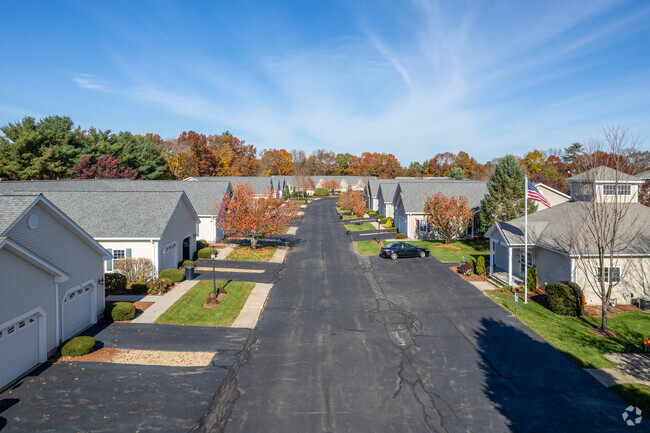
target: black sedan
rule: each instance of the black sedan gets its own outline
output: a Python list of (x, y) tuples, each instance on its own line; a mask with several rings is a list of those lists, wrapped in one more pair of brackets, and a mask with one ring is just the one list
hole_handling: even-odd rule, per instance
[(419, 247), (403, 242), (395, 242), (385, 246), (381, 246), (380, 256), (393, 259), (394, 260), (400, 257), (424, 257), (429, 256), (430, 252), (428, 248)]

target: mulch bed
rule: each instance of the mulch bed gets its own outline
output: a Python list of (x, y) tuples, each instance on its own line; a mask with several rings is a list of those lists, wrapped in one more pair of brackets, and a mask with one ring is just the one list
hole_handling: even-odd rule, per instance
[(462, 278), (466, 280), (467, 281), (487, 281), (487, 276), (483, 276), (474, 274), (469, 276), (464, 275), (458, 272), (457, 270), (458, 266), (454, 265), (454, 266), (450, 267), (450, 269)]
[(447, 247), (445, 248), (450, 248), (458, 250), (462, 249), (460, 247), (449, 244), (439, 244), (441, 245), (437, 245), (436, 248)]
[[(624, 312), (638, 311), (638, 308), (632, 305), (626, 304), (622, 304), (611, 307), (608, 308), (607, 317), (612, 317)], [(585, 316), (590, 317), (602, 317), (602, 306), (589, 305), (585, 307)]]
[(210, 294), (208, 299), (206, 301), (202, 306), (204, 308), (217, 308), (228, 294), (228, 292), (225, 292), (221, 291), (217, 296), (216, 302), (214, 301), (214, 297), (212, 293)]
[(150, 302), (136, 301), (138, 302), (133, 302), (133, 303), (136, 308), (136, 317), (143, 312), (152, 305), (154, 304), (154, 302)]
[(122, 350), (115, 348), (100, 348), (86, 355), (75, 357), (63, 356), (59, 354), (53, 356), (50, 360), (55, 364), (65, 362), (73, 362), (77, 361), (82, 362), (109, 362)]

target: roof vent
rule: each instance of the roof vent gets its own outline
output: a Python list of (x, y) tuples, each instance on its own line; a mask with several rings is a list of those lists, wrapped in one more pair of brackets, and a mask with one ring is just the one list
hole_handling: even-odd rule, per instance
[(34, 230), (32, 229), (36, 229), (38, 225), (38, 219), (37, 215), (32, 215), (28, 218), (27, 222), (28, 228)]

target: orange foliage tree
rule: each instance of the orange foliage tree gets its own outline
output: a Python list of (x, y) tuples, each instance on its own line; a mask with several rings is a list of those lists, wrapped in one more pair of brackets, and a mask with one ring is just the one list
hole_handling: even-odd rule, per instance
[(427, 220), (436, 230), (439, 235), (443, 238), (445, 243), (447, 244), (468, 227), (474, 215), (474, 211), (468, 207), (468, 200), (461, 196), (457, 199), (454, 197), (448, 197), (439, 192), (432, 196), (427, 196), (424, 208), (424, 213)]
[(250, 241), (251, 248), (255, 249), (259, 240), (270, 234), (278, 234), (297, 216), (297, 209), (286, 204), (283, 200), (274, 198), (272, 191), (264, 192), (264, 197), (258, 198), (253, 197), (253, 188), (248, 184), (236, 184), (231, 195), (224, 199), (221, 203), (217, 203), (213, 212), (213, 216), (217, 227), (227, 235), (237, 235), (247, 237)]
[(450, 152), (446, 152), (437, 154), (430, 160), (427, 168), (425, 172), (425, 175), (436, 177), (447, 177), (454, 161), (456, 159), (456, 155)]
[(336, 191), (334, 190), (340, 189), (340, 183), (335, 179), (327, 179), (322, 183), (322, 187), (327, 189), (331, 192)]
[(338, 203), (337, 203), (339, 207), (345, 210), (351, 210), (358, 218), (362, 218), (365, 214), (365, 200), (364, 195), (359, 191), (348, 190), (341, 193)]
[(262, 172), (264, 176), (284, 175), (294, 175), (294, 170), (292, 162), (293, 159), (292, 154), (284, 149), (276, 150), (278, 149), (269, 149), (263, 151), (260, 161), (260, 164), (262, 168)]

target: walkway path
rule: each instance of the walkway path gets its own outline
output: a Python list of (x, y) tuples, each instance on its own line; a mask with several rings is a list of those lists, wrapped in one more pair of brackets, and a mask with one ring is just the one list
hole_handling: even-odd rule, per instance
[(154, 304), (149, 307), (139, 316), (132, 320), (132, 323), (154, 323), (160, 316), (197, 283), (200, 281), (198, 280), (185, 280), (172, 288), (169, 292), (159, 298)]

